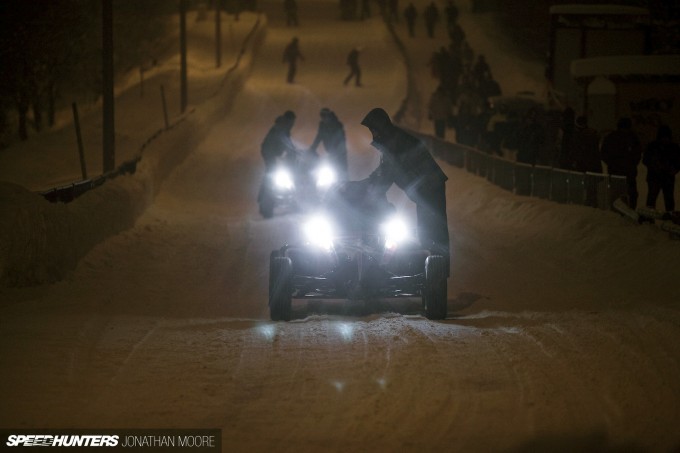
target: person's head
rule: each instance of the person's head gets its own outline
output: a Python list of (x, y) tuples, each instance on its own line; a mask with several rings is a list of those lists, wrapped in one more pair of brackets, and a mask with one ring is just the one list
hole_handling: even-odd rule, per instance
[(322, 121), (328, 121), (333, 118), (333, 113), (330, 109), (326, 108), (322, 108), (320, 111), (320, 117)]
[(621, 117), (618, 121), (617, 125), (617, 129), (625, 130), (629, 130), (632, 129), (632, 122), (630, 118), (628, 117)]
[(577, 127), (582, 128), (586, 128), (588, 125), (587, 117), (584, 115), (580, 115), (576, 117), (575, 123)]
[(374, 140), (384, 139), (390, 136), (394, 127), (388, 115), (384, 109), (380, 108), (375, 108), (368, 112), (368, 113), (361, 122), (361, 124), (367, 127), (371, 131)]
[(276, 124), (289, 129), (293, 127), (296, 117), (293, 111), (288, 110), (276, 119)]

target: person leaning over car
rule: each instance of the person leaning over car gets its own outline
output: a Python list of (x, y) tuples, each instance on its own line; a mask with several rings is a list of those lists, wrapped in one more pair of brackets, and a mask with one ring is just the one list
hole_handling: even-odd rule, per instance
[(447, 219), (445, 183), (448, 178), (433, 158), (429, 150), (422, 141), (393, 124), (387, 113), (381, 108), (373, 108), (360, 123), (369, 129), (373, 137), (372, 145), (381, 153), (380, 164), (366, 179), (347, 183), (361, 185), (367, 195), (385, 193), (395, 183), (416, 205), (418, 237), (422, 246), (434, 254), (444, 256), (448, 265), (449, 259), (449, 236)]

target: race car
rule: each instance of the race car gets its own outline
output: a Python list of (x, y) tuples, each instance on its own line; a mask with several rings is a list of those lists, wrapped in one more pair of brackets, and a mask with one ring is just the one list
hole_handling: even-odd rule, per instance
[(336, 196), (330, 203), (324, 203), (319, 212), (310, 213), (302, 225), (302, 233), (297, 243), (287, 244), (271, 252), (269, 268), (269, 305), (271, 320), (291, 320), (292, 299), (339, 299), (362, 300), (369, 304), (387, 298), (421, 298), (425, 316), (430, 319), (444, 319), (447, 314), (447, 288), (448, 266), (447, 258), (434, 254), (420, 245), (405, 222), (386, 198), (378, 200), (349, 201)]

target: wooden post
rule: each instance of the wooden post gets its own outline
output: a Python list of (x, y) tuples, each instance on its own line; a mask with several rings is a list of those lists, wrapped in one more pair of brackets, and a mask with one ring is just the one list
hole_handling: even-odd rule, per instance
[(115, 139), (114, 116), (114, 78), (113, 74), (114, 70), (113, 59), (113, 0), (103, 0), (102, 3), (102, 62), (103, 84), (103, 172), (107, 173), (114, 170), (115, 166)]
[(180, 10), (180, 60), (181, 64), (180, 71), (180, 86), (181, 94), (180, 99), (180, 111), (183, 115), (185, 111), (188, 103), (187, 84), (187, 50), (186, 27), (186, 16), (187, 4), (186, 0), (180, 0), (179, 4)]
[(221, 24), (220, 5), (220, 1), (215, 1), (215, 29), (216, 51), (216, 68), (221, 68), (221, 58), (222, 54), (221, 45)]
[(84, 154), (84, 147), (83, 145), (78, 113), (77, 104), (73, 101), (72, 106), (74, 121), (76, 132), (79, 157), (81, 169), (82, 179), (85, 180), (87, 179), (87, 175), (85, 159)]
[(164, 90), (164, 86), (161, 84), (160, 88), (161, 94), (163, 111), (165, 128), (166, 130), (169, 128), (169, 124), (167, 106)]

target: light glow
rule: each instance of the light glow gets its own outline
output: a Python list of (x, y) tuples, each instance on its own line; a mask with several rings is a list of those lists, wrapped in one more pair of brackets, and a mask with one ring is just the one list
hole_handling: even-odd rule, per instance
[(409, 230), (405, 221), (401, 217), (395, 216), (382, 225), (382, 231), (385, 237), (385, 247), (388, 249), (394, 249), (410, 237)]
[(285, 190), (292, 190), (294, 187), (294, 182), (290, 172), (284, 169), (279, 169), (274, 172), (273, 177), (274, 183), (277, 188)]
[(329, 166), (325, 165), (316, 170), (316, 183), (317, 187), (322, 188), (327, 188), (336, 182), (337, 179), (335, 171)]
[(303, 229), (306, 239), (311, 244), (326, 249), (331, 249), (333, 245), (333, 229), (331, 223), (324, 216), (315, 216), (311, 218), (304, 224)]

